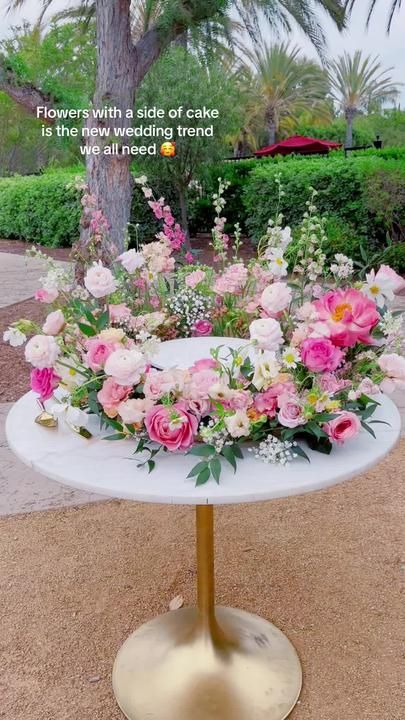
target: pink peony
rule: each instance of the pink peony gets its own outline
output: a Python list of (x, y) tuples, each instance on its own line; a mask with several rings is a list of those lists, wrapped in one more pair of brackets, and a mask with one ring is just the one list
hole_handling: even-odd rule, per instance
[(268, 317), (275, 317), (288, 308), (291, 302), (292, 296), (291, 290), (285, 282), (277, 282), (270, 285), (264, 289), (261, 295), (261, 306)]
[(87, 352), (85, 359), (86, 365), (95, 372), (98, 372), (103, 369), (108, 358), (119, 346), (118, 343), (103, 341), (96, 337), (87, 340), (85, 344)]
[(293, 383), (276, 383), (268, 388), (264, 393), (256, 394), (254, 398), (254, 406), (259, 413), (266, 414), (270, 419), (275, 417), (278, 405), (278, 397), (286, 393), (293, 393), (295, 389)]
[(175, 404), (173, 406), (157, 405), (148, 412), (145, 419), (145, 423), (150, 439), (162, 445), (172, 452), (177, 450), (184, 451), (188, 450), (192, 445), (198, 429), (198, 419), (192, 414), (183, 409), (183, 405)]
[(380, 386), (382, 391), (390, 394), (397, 389), (405, 390), (405, 358), (395, 353), (382, 355), (379, 359), (378, 363), (381, 369), (385, 373), (385, 377)]
[(361, 423), (357, 415), (352, 412), (346, 411), (341, 411), (335, 419), (330, 421), (323, 426), (323, 430), (327, 433), (330, 440), (339, 444), (342, 444), (354, 438), (359, 434), (361, 427)]
[(49, 313), (46, 318), (45, 322), (42, 328), (43, 332), (47, 335), (51, 335), (53, 336), (58, 335), (65, 325), (65, 319), (63, 314), (61, 310), (56, 310), (56, 311)]
[(107, 416), (113, 418), (118, 415), (118, 408), (121, 403), (127, 399), (132, 390), (131, 386), (126, 387), (117, 383), (111, 378), (107, 378), (104, 382), (101, 390), (97, 394), (98, 400), (102, 406), (104, 411)]
[(193, 289), (206, 278), (206, 275), (204, 271), (200, 270), (196, 270), (196, 271), (191, 272), (186, 276), (185, 281), (186, 286)]
[(31, 388), (34, 392), (39, 394), (40, 401), (44, 402), (52, 396), (54, 391), (58, 386), (61, 379), (59, 375), (58, 376), (52, 368), (33, 368), (30, 375)]
[(294, 428), (306, 423), (305, 419), (302, 414), (302, 409), (298, 399), (295, 395), (286, 393), (281, 395), (278, 400), (280, 407), (278, 414), (278, 419), (281, 425), (290, 428)]
[(400, 292), (405, 289), (405, 279), (398, 274), (390, 267), (386, 265), (382, 265), (378, 271), (375, 278), (377, 282), (383, 280), (387, 280), (391, 283), (392, 287), (392, 291), (396, 294)]
[(50, 304), (56, 300), (59, 294), (58, 290), (55, 288), (53, 288), (48, 290), (44, 289), (38, 289), (35, 293), (35, 299), (42, 303)]
[(35, 367), (40, 369), (52, 367), (55, 363), (60, 352), (60, 349), (54, 337), (45, 335), (36, 335), (29, 340), (25, 348), (25, 359)]
[(380, 319), (375, 303), (367, 298), (364, 294), (354, 288), (333, 290), (329, 291), (318, 300), (313, 303), (319, 320), (329, 325), (331, 341), (339, 347), (352, 347), (358, 342), (366, 344), (372, 344), (371, 332), (378, 323)]
[(96, 262), (88, 269), (84, 279), (84, 284), (88, 292), (96, 298), (102, 298), (114, 292), (117, 287), (117, 283), (110, 269), (103, 266), (102, 261)]
[(121, 304), (117, 304), (109, 305), (108, 308), (110, 321), (113, 323), (116, 323), (122, 320), (129, 319), (131, 316), (131, 311), (129, 307), (123, 303), (119, 303)]
[(344, 357), (344, 353), (338, 348), (327, 338), (307, 338), (302, 344), (300, 350), (302, 363), (312, 372), (332, 372), (336, 370)]
[(193, 337), (203, 337), (212, 335), (213, 327), (212, 323), (207, 320), (197, 320), (192, 329), (192, 333)]

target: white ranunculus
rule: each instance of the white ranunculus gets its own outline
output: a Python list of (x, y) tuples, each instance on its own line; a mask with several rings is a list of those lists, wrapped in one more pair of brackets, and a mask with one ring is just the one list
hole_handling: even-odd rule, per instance
[(140, 381), (142, 373), (146, 371), (146, 363), (144, 355), (135, 349), (127, 349), (123, 348), (115, 351), (107, 358), (104, 369), (106, 375), (111, 376), (117, 384), (124, 386), (129, 386), (136, 385)]
[(145, 259), (142, 253), (135, 250), (136, 249), (132, 249), (127, 251), (122, 254), (117, 258), (128, 273), (132, 274), (138, 269), (140, 269), (145, 263)]
[(101, 261), (96, 262), (88, 270), (84, 279), (84, 285), (91, 295), (96, 298), (101, 298), (111, 294), (117, 289), (117, 283), (112, 273), (108, 268), (104, 267)]
[(10, 326), (3, 334), (3, 341), (10, 344), (12, 347), (16, 347), (21, 346), (25, 343), (26, 339), (26, 335), (16, 328)]
[(53, 367), (60, 353), (60, 349), (54, 337), (45, 335), (36, 335), (28, 341), (25, 350), (25, 359), (36, 368), (49, 368)]
[(285, 282), (275, 282), (264, 289), (261, 296), (261, 306), (269, 316), (275, 316), (287, 309), (291, 303), (292, 295), (291, 290)]
[(232, 438), (238, 438), (250, 435), (249, 434), (250, 430), (250, 421), (245, 410), (237, 410), (233, 415), (225, 417), (224, 421), (227, 429)]
[(265, 350), (276, 351), (284, 342), (284, 340), (280, 324), (278, 321), (272, 318), (265, 318), (261, 319), (255, 320), (250, 325), (250, 338), (255, 341), (260, 349)]

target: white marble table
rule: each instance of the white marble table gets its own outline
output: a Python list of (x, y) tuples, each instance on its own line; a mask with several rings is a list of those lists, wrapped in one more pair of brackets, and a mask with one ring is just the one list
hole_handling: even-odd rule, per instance
[[(63, 484), (109, 496), (147, 502), (197, 505), (197, 527), (198, 607), (179, 610), (154, 619), (134, 632), (119, 651), (113, 670), (113, 684), (118, 703), (129, 720), (272, 720), (283, 720), (291, 711), (299, 696), (302, 680), (301, 666), (295, 650), (285, 635), (268, 621), (238, 610), (214, 607), (213, 505), (269, 500), (318, 490), (358, 475), (382, 460), (395, 444), (400, 434), (400, 418), (397, 407), (384, 396), (374, 418), (390, 424), (375, 424), (376, 441), (364, 430), (358, 439), (340, 448), (336, 447), (330, 457), (309, 451), (310, 463), (300, 458), (287, 467), (264, 465), (247, 452), (236, 474), (225, 466), (219, 485), (212, 481), (198, 488), (186, 476), (196, 461), (195, 457), (165, 454), (152, 474), (137, 468), (138, 456), (133, 457), (133, 441), (111, 443), (102, 438), (94, 421), (94, 438), (87, 440), (75, 434), (61, 423), (59, 429), (47, 429), (33, 423), (38, 410), (33, 393), (28, 393), (15, 404), (7, 417), (6, 434), (11, 448), (19, 458), (39, 472)], [(179, 364), (185, 367), (209, 354), (209, 348), (217, 344), (229, 343), (228, 339), (201, 338), (163, 343), (157, 364), (165, 368)], [(242, 342), (233, 340), (232, 347), (239, 347)]]

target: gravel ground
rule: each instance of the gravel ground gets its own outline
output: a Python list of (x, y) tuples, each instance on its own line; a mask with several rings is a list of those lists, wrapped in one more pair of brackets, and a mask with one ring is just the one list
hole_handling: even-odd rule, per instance
[(24, 347), (14, 348), (3, 341), (3, 332), (12, 322), (25, 317), (40, 322), (44, 319), (48, 308), (35, 300), (27, 300), (0, 309), (0, 403), (13, 402), (26, 393), (30, 386), (29, 378), (30, 372), (30, 368), (24, 358)]
[[(404, 441), (383, 465), (359, 479), (317, 494), (249, 506), (242, 505), (218, 509), (216, 530), (218, 603), (239, 607), (267, 617), (284, 630), (296, 646), (304, 665), (305, 683), (301, 700), (291, 717), (295, 720), (403, 720), (405, 713), (404, 697), (401, 688), (404, 630), (400, 585), (405, 567), (403, 521), (404, 499), (402, 471), (405, 449)], [(114, 501), (85, 507), (10, 517), (0, 520), (0, 605), (2, 609), (0, 697), (0, 717), (16, 720), (121, 720), (111, 691), (110, 674), (115, 654), (126, 636), (141, 623), (166, 610), (172, 597), (182, 593), (187, 604), (195, 602), (195, 578), (193, 510), (181, 507), (151, 506)]]

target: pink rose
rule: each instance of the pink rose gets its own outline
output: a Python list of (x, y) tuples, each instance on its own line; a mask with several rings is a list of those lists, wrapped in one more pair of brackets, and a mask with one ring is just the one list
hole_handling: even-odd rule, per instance
[(206, 275), (204, 271), (200, 270), (196, 270), (196, 271), (191, 272), (186, 276), (185, 281), (186, 286), (193, 289), (200, 283), (205, 279)]
[(287, 309), (291, 302), (292, 296), (291, 290), (285, 282), (276, 282), (265, 288), (262, 293), (260, 302), (265, 314), (270, 317), (277, 317), (282, 312)]
[(278, 419), (281, 425), (290, 428), (294, 428), (306, 423), (305, 419), (302, 414), (302, 409), (297, 397), (288, 393), (279, 396), (279, 401), (280, 409), (278, 413)]
[(352, 347), (357, 343), (372, 344), (371, 332), (378, 323), (380, 319), (375, 303), (367, 298), (363, 293), (353, 288), (330, 290), (314, 303), (318, 318), (321, 322), (325, 322), (329, 326), (331, 339), (334, 344), (340, 347)]
[(198, 320), (194, 325), (192, 329), (192, 335), (195, 337), (201, 337), (208, 336), (212, 334), (213, 326), (208, 320)]
[(102, 298), (114, 292), (117, 287), (117, 283), (110, 269), (103, 266), (102, 261), (96, 262), (88, 269), (84, 279), (84, 284), (89, 293), (96, 298)]
[(96, 337), (87, 339), (85, 345), (87, 352), (84, 359), (88, 367), (95, 372), (98, 372), (103, 369), (108, 358), (120, 345), (117, 343), (103, 341)]
[(150, 439), (162, 445), (172, 452), (177, 450), (184, 451), (188, 450), (192, 445), (198, 429), (198, 419), (192, 414), (188, 412), (180, 405), (175, 404), (171, 406), (157, 405), (148, 412), (145, 419), (145, 423)]
[(53, 336), (58, 335), (63, 328), (65, 324), (65, 319), (63, 314), (61, 310), (56, 310), (56, 311), (49, 313), (46, 318), (45, 322), (42, 328), (43, 332), (47, 335), (51, 335)]
[(185, 380), (185, 373), (182, 369), (177, 369), (161, 371), (150, 369), (146, 376), (144, 384), (144, 393), (146, 397), (155, 401), (173, 392), (175, 393), (183, 391)]
[(35, 368), (31, 370), (30, 378), (31, 384), (31, 388), (34, 392), (39, 394), (40, 399), (43, 403), (52, 396), (54, 391), (58, 386), (61, 379), (59, 375), (58, 376), (52, 368)]
[(354, 438), (359, 434), (361, 427), (361, 423), (357, 415), (352, 412), (346, 411), (341, 411), (335, 419), (330, 421), (323, 426), (323, 430), (327, 433), (330, 440), (339, 444), (342, 444)]
[(128, 273), (132, 274), (137, 270), (143, 267), (145, 263), (145, 259), (142, 253), (135, 250), (136, 249), (132, 249), (125, 252), (118, 256), (117, 260), (121, 262), (122, 266), (126, 269)]
[(344, 356), (343, 352), (338, 348), (327, 338), (307, 338), (302, 344), (300, 350), (302, 363), (312, 372), (331, 372), (335, 371), (341, 362)]
[(109, 314), (110, 322), (115, 323), (127, 319), (131, 317), (131, 311), (126, 304), (122, 303), (120, 304), (108, 305)]
[(219, 367), (219, 363), (215, 360), (211, 358), (204, 358), (196, 361), (190, 369), (190, 372), (198, 372), (202, 370), (210, 369), (214, 369)]
[(278, 397), (286, 393), (293, 393), (295, 388), (293, 383), (276, 383), (268, 388), (264, 393), (256, 394), (254, 398), (254, 405), (257, 411), (262, 414), (266, 414), (270, 419), (275, 417), (278, 405)]
[(191, 379), (187, 389), (187, 395), (194, 399), (208, 399), (210, 390), (213, 385), (218, 382), (219, 376), (212, 368), (200, 370), (191, 374)]
[(381, 369), (386, 375), (380, 386), (382, 391), (389, 394), (393, 392), (397, 389), (405, 389), (405, 358), (394, 353), (382, 355), (379, 359), (378, 363)]
[(111, 378), (107, 378), (104, 382), (101, 390), (97, 394), (98, 400), (102, 406), (104, 411), (107, 416), (113, 418), (117, 416), (120, 403), (127, 399), (132, 390), (132, 387), (126, 387), (117, 383)]
[(36, 335), (29, 340), (25, 348), (25, 359), (35, 367), (40, 369), (52, 367), (55, 363), (60, 352), (60, 349), (54, 337), (45, 335)]
[(38, 289), (35, 293), (35, 299), (42, 303), (50, 304), (56, 300), (59, 294), (58, 290), (55, 288), (53, 288), (48, 290), (44, 289)]
[(391, 283), (392, 287), (392, 291), (396, 294), (400, 293), (401, 291), (405, 289), (405, 279), (398, 274), (390, 267), (386, 265), (382, 265), (378, 271), (375, 278), (376, 281), (387, 280)]

